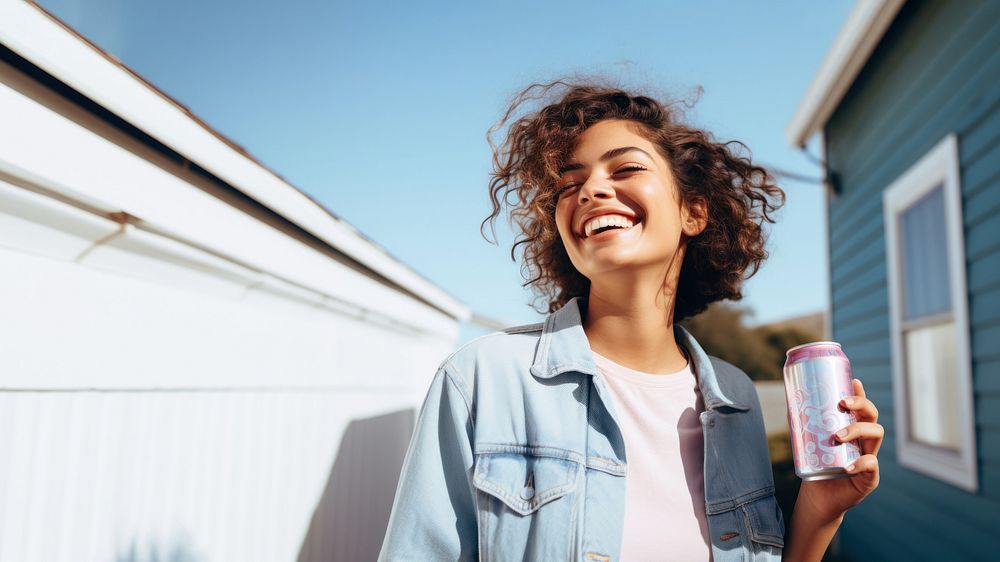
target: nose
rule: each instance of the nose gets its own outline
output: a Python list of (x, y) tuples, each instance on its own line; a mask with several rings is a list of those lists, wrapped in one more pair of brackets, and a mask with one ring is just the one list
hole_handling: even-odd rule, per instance
[(592, 199), (606, 199), (611, 198), (614, 194), (614, 190), (608, 185), (596, 177), (585, 182), (580, 188), (578, 192), (578, 203), (582, 204)]

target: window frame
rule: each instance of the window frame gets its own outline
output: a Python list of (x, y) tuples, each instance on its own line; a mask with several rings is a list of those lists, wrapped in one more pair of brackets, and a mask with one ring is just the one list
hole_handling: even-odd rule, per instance
[[(968, 289), (966, 281), (966, 263), (957, 136), (952, 133), (945, 137), (883, 191), (884, 226), (886, 241), (890, 331), (897, 460), (903, 466), (972, 492), (978, 491), (978, 473), (971, 361), (970, 330), (968, 318)], [(962, 438), (959, 451), (955, 452), (917, 441), (912, 437), (908, 407), (908, 377), (905, 371), (904, 330), (939, 322), (947, 314), (954, 323), (955, 354)], [(903, 319), (903, 272), (901, 258), (903, 251), (900, 245), (901, 214), (938, 186), (942, 188), (950, 289), (951, 312), (907, 321)]]

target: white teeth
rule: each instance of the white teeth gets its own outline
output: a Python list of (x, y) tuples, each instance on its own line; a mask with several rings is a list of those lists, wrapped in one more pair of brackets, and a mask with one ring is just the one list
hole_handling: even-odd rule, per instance
[(614, 226), (626, 229), (631, 227), (635, 224), (630, 218), (620, 215), (605, 215), (594, 218), (586, 223), (584, 229), (585, 237), (589, 237), (593, 231), (602, 228), (609, 226)]

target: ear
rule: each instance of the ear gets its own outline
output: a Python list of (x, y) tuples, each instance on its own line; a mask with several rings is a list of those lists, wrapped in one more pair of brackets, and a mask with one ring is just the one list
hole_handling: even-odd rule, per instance
[(682, 225), (682, 232), (689, 237), (694, 237), (701, 233), (707, 226), (708, 216), (707, 202), (703, 199), (698, 199), (689, 203), (685, 203), (682, 207), (681, 213)]

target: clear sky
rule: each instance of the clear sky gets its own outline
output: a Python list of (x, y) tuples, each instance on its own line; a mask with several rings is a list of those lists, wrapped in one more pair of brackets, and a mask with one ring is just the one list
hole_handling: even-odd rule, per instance
[[(818, 178), (821, 170), (786, 142), (783, 130), (854, 2), (748, 1), (555, 2), (313, 1), (260, 2), (244, 0), (41, 0), (41, 4), (182, 104), (406, 264), (482, 314), (511, 324), (537, 321), (540, 316), (529, 308), (530, 294), (522, 288), (519, 267), (508, 256), (513, 234), (499, 221), (500, 247), (489, 245), (479, 235), (480, 222), (490, 210), (487, 195), (490, 154), (484, 135), (512, 95), (528, 84), (580, 73), (605, 75), (625, 85), (685, 99), (704, 89), (688, 120), (714, 132), (718, 138), (743, 140), (759, 162)], [(819, 185), (785, 180), (788, 201), (770, 238), (771, 259), (747, 285), (745, 302), (762, 322), (817, 311), (826, 307), (827, 291), (822, 193)]]

